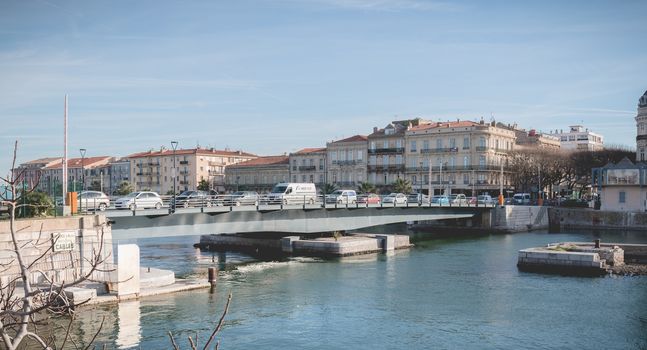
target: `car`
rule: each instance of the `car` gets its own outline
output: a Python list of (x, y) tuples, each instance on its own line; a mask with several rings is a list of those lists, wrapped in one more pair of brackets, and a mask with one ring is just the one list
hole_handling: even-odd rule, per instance
[(257, 206), (259, 203), (259, 196), (257, 192), (251, 191), (238, 191), (228, 195), (224, 196), (223, 200), (223, 204), (227, 206), (231, 206), (252, 205)]
[(191, 207), (200, 207), (205, 206), (210, 207), (214, 204), (208, 192), (204, 191), (197, 190), (199, 191), (185, 191), (180, 194), (171, 200), (171, 206), (175, 208), (176, 207), (182, 207), (186, 208)]
[(407, 199), (408, 203), (416, 203), (418, 204), (429, 203), (429, 199), (427, 195), (420, 193), (412, 193), (407, 196)]
[(449, 205), (449, 197), (445, 195), (436, 195), (431, 198), (431, 204), (445, 205)]
[(346, 204), (357, 204), (357, 193), (353, 190), (337, 190), (325, 196), (325, 203)]
[(140, 191), (136, 192), (132, 192), (124, 197), (118, 198), (115, 202), (115, 209), (128, 209), (133, 210), (140, 209), (153, 208), (158, 209), (162, 208), (163, 204), (162, 200), (159, 195), (155, 192), (147, 191)]
[(449, 199), (450, 200), (452, 205), (460, 206), (464, 206), (468, 204), (467, 197), (466, 198), (465, 194), (453, 194), (455, 195), (451, 195)]
[(467, 201), (468, 205), (476, 205), (477, 201), (477, 197), (467, 197)]
[(360, 196), (358, 196), (357, 203), (366, 204), (379, 204), (382, 202), (381, 201), (380, 197), (376, 194), (372, 193), (368, 193)]
[(392, 203), (396, 205), (399, 204), (404, 204), (408, 203), (407, 196), (402, 193), (390, 193), (389, 195), (385, 196), (382, 200), (383, 203)]
[(512, 200), (512, 204), (519, 205), (526, 205), (530, 204), (530, 194), (528, 193), (516, 193), (515, 195), (514, 193)]
[(277, 183), (268, 195), (263, 197), (262, 201), (266, 204), (302, 204), (306, 203), (313, 204), (317, 201), (317, 191), (314, 183)]
[(78, 196), (78, 200), (79, 210), (95, 210), (105, 211), (110, 205), (110, 199), (107, 195), (102, 192), (98, 191), (82, 191)]
[(489, 195), (480, 195), (478, 196), (477, 197), (477, 204), (480, 205), (491, 205), (495, 204), (495, 202), (493, 198)]

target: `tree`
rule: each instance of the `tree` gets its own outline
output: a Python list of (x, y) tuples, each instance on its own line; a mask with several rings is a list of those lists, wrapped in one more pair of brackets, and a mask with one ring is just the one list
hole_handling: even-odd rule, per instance
[(46, 193), (38, 191), (33, 191), (35, 192), (26, 193), (24, 198), (27, 205), (21, 209), (23, 217), (46, 216), (51, 213), (54, 207), (53, 201)]
[(114, 194), (119, 195), (126, 195), (134, 191), (134, 189), (132, 185), (128, 182), (126, 181), (124, 181), (120, 183), (117, 188), (114, 192)]
[(376, 191), (376, 187), (372, 184), (367, 182), (360, 182), (357, 189), (358, 193), (362, 194), (373, 193)]
[(198, 190), (207, 191), (211, 190), (210, 189), (210, 185), (208, 181), (203, 179), (201, 179), (197, 187)]
[(94, 180), (90, 185), (88, 188), (88, 190), (97, 191), (103, 191), (100, 181)]
[[(25, 244), (25, 239), (18, 236), (16, 217), (17, 211), (22, 208), (32, 208), (36, 214), (41, 210), (39, 205), (26, 202), (30, 195), (34, 193), (36, 186), (21, 186), (25, 171), (15, 167), (18, 144), (17, 140), (14, 146), (13, 157), (10, 175), (6, 178), (0, 177), (0, 184), (4, 184), (6, 189), (0, 193), (0, 204), (8, 207), (9, 221), (10, 248), (4, 249), (12, 256), (11, 260), (0, 263), (0, 272), (15, 271), (15, 275), (7, 274), (9, 282), (0, 281), (0, 341), (6, 349), (16, 349), (20, 347), (63, 348), (69, 337), (69, 329), (65, 332), (62, 344), (58, 345), (54, 337), (44, 338), (37, 334), (37, 327), (46, 322), (50, 315), (72, 315), (74, 303), (67, 299), (65, 289), (78, 284), (90, 278), (104, 262), (103, 251), (103, 227), (96, 227), (100, 236), (98, 247), (87, 257), (83, 257), (89, 269), (78, 272), (72, 280), (60, 282), (41, 270), (39, 264), (47, 261), (51, 256), (57, 237), (49, 237), (29, 240)], [(32, 280), (36, 274), (47, 283), (35, 285)], [(39, 252), (35, 256), (25, 254), (30, 250)], [(37, 199), (41, 196), (34, 194)]]
[(412, 192), (412, 188), (411, 183), (407, 180), (400, 178), (399, 178), (394, 181), (393, 185), (394, 192), (408, 194)]
[(336, 185), (334, 184), (325, 183), (320, 190), (324, 195), (329, 194), (337, 190), (338, 189)]

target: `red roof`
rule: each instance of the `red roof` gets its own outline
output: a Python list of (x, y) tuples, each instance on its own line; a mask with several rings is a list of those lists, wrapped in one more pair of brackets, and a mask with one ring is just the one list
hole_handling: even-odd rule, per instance
[[(96, 163), (106, 162), (113, 157), (107, 156), (99, 156), (97, 157), (77, 158), (67, 159), (67, 167), (70, 168), (93, 167), (97, 165)], [(62, 168), (62, 161), (51, 165), (44, 169), (58, 169)]]
[(361, 135), (355, 135), (344, 139), (331, 142), (332, 143), (350, 142), (367, 141), (367, 136)]
[(469, 121), (449, 121), (445, 122), (437, 122), (429, 124), (424, 124), (410, 128), (409, 131), (420, 131), (432, 129), (443, 128), (467, 127), (481, 125), (475, 122)]
[(314, 153), (323, 152), (327, 149), (325, 148), (305, 148), (293, 153), (294, 154), (305, 154)]
[[(175, 155), (198, 154), (208, 155), (227, 156), (233, 156), (254, 157), (258, 157), (253, 154), (240, 151), (233, 151), (210, 149), (198, 148), (193, 149), (179, 149), (175, 151)], [(153, 151), (141, 152), (129, 155), (127, 158), (140, 158), (144, 157), (167, 156), (172, 155), (174, 151), (167, 149), (159, 151)]]
[(279, 156), (269, 156), (261, 157), (243, 162), (238, 163), (227, 166), (227, 168), (250, 167), (256, 166), (273, 165), (281, 165), (285, 164), (285, 165), (289, 164), (289, 157), (284, 155)]

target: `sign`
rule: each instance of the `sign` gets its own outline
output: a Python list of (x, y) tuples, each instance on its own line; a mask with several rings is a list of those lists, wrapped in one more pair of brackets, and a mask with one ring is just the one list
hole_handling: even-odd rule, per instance
[(69, 232), (54, 233), (52, 234), (53, 246), (53, 251), (55, 252), (68, 251), (73, 251), (76, 245), (77, 233), (74, 231), (67, 231)]

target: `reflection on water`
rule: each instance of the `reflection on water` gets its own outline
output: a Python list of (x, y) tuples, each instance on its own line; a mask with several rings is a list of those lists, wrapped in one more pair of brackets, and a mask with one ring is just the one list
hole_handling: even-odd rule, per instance
[(647, 277), (580, 278), (526, 273), (516, 270), (516, 256), (519, 249), (562, 241), (591, 241), (596, 238), (609, 242), (647, 243), (647, 236), (643, 233), (590, 232), (549, 234), (535, 233), (454, 238), (433, 238), (429, 235), (417, 234), (414, 248), (387, 254), (373, 254), (336, 259), (294, 258), (283, 261), (258, 261), (240, 254), (201, 252), (183, 238), (166, 238), (160, 241), (140, 240), (143, 266), (170, 268), (180, 275), (206, 277), (207, 266), (220, 266), (216, 294), (210, 294), (208, 289), (152, 297), (116, 305), (103, 305), (80, 313), (81, 322), (76, 331), (88, 340), (103, 315), (107, 323), (98, 341), (112, 348), (169, 348), (168, 330), (187, 347), (186, 338), (197, 333), (204, 342), (219, 319), (228, 292), (233, 291), (231, 309), (220, 337), (222, 349), (266, 348), (279, 349), (474, 348), (647, 348)]

